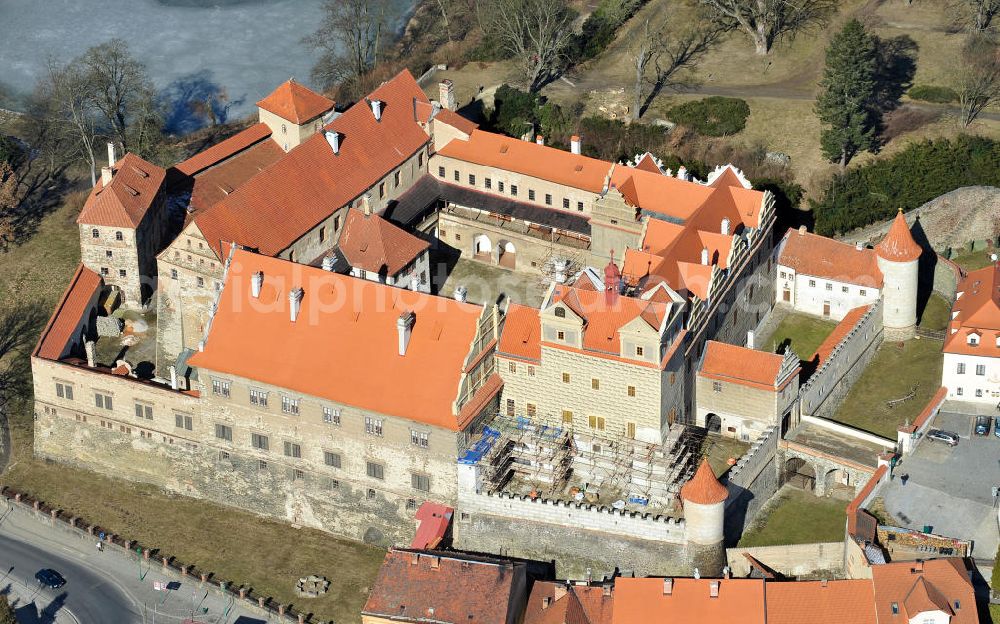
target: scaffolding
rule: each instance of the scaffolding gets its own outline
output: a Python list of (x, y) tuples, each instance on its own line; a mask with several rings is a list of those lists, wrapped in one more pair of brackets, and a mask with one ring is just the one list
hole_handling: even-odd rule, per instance
[(493, 493), (502, 491), (560, 500), (572, 500), (606, 505), (638, 511), (675, 512), (680, 486), (688, 480), (696, 467), (700, 442), (685, 426), (677, 425), (670, 428), (663, 443), (651, 443), (605, 432), (591, 431), (580, 432), (572, 429), (536, 423), (526, 418), (497, 413), (482, 439), (489, 446), (464, 463), (477, 463), (480, 468), (482, 489)]

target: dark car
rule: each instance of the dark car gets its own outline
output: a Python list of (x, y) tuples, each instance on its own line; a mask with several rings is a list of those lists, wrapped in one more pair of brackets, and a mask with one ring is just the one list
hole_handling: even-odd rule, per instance
[(936, 429), (932, 429), (927, 432), (926, 437), (933, 441), (942, 442), (952, 446), (957, 446), (960, 438), (956, 433)]
[(40, 569), (35, 575), (35, 579), (42, 585), (53, 589), (57, 589), (65, 585), (66, 581), (57, 571), (50, 569)]
[(984, 436), (989, 434), (991, 426), (991, 420), (989, 416), (981, 415), (976, 418), (974, 429), (976, 435)]
[(999, 438), (1000, 438), (1000, 416), (995, 417), (994, 428), (994, 435)]

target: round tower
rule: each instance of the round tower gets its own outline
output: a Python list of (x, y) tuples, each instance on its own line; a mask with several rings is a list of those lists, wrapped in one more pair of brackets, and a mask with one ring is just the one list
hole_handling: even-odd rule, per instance
[(724, 531), (725, 502), (728, 496), (728, 490), (716, 477), (707, 459), (703, 460), (693, 477), (679, 490), (684, 510), (685, 532), (690, 563), (704, 576), (719, 576), (725, 563)]
[(923, 249), (915, 242), (900, 208), (885, 238), (876, 246), (877, 264), (883, 276), (882, 298), (883, 302), (883, 321), (885, 338), (892, 340), (905, 340), (914, 337), (917, 318), (918, 263)]

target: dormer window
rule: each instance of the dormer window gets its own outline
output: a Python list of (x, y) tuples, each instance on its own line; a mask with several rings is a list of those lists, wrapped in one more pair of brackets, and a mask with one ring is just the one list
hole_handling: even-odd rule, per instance
[(554, 312), (554, 315), (559, 318), (564, 318), (566, 317), (566, 313), (565, 309), (561, 308), (556, 308)]
[(974, 346), (978, 346), (979, 342), (979, 336), (976, 334), (970, 334), (968, 337), (967, 341), (969, 345)]

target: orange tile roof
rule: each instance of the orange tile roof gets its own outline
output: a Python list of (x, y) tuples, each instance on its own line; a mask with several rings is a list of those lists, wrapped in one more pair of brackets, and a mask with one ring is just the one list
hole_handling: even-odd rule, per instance
[(176, 170), (185, 175), (192, 176), (209, 167), (227, 159), (270, 136), (271, 132), (270, 128), (264, 123), (257, 123), (232, 136), (196, 154), (174, 166)]
[(877, 624), (872, 581), (867, 579), (849, 580), (770, 582), (766, 583), (767, 624), (808, 624), (812, 623), (863, 624)]
[(663, 174), (656, 162), (655, 158), (651, 153), (647, 151), (641, 157), (635, 165), (634, 168), (657, 174)]
[(719, 481), (709, 463), (708, 459), (704, 458), (693, 476), (680, 490), (680, 496), (683, 501), (706, 505), (724, 502), (728, 496), (728, 489)]
[(518, 304), (511, 304), (508, 308), (497, 352), (523, 360), (539, 361), (541, 357), (540, 346), (540, 327), (539, 310)]
[(846, 509), (847, 519), (847, 530), (850, 535), (854, 535), (857, 531), (857, 513), (861, 508), (862, 505), (879, 484), (889, 470), (888, 464), (884, 464), (877, 467), (875, 471), (861, 490), (849, 504)]
[[(809, 361), (815, 361), (817, 366), (821, 365), (827, 360), (834, 349), (858, 323), (871, 307), (870, 305), (856, 307), (850, 310), (818, 347), (809, 359)], [(801, 358), (803, 354), (799, 354)]]
[(403, 230), (376, 214), (366, 216), (361, 210), (349, 209), (338, 244), (340, 250), (351, 266), (367, 271), (395, 276), (430, 247), (430, 243)]
[(886, 236), (875, 248), (878, 255), (884, 259), (897, 262), (908, 262), (918, 259), (922, 253), (922, 249), (915, 241), (903, 215), (902, 209), (900, 209), (893, 221)]
[(607, 591), (602, 586), (577, 585), (567, 584), (554, 581), (535, 581), (525, 609), (523, 624), (612, 624), (614, 595), (610, 584)]
[(302, 124), (321, 115), (334, 107), (334, 101), (311, 90), (290, 79), (276, 88), (273, 92), (263, 99), (257, 102), (257, 106), (296, 124)]
[(81, 262), (40, 337), (34, 352), (36, 357), (52, 360), (58, 360), (73, 337), (96, 294), (100, 292), (103, 284), (101, 276), (87, 268)]
[(811, 233), (789, 229), (785, 236), (784, 245), (778, 259), (778, 264), (792, 269), (798, 273), (869, 287), (882, 288), (883, 277), (877, 263), (875, 250), (869, 249), (858, 250), (855, 246)]
[(605, 177), (613, 167), (610, 163), (558, 149), (477, 129), (470, 134), (469, 140), (454, 139), (438, 151), (440, 155), (463, 161), (501, 169), (596, 193), (602, 190)]
[(165, 170), (131, 153), (127, 153), (113, 168), (113, 178), (106, 188), (100, 178), (92, 190), (76, 222), (80, 224), (127, 228), (137, 228), (159, 193), (166, 174)]
[(442, 122), (453, 127), (466, 134), (470, 135), (478, 128), (478, 124), (462, 116), (456, 112), (446, 109), (440, 109), (434, 117), (434, 119)]
[[(460, 430), (459, 414), (454, 411), (464, 364), (476, 334), (481, 307), (338, 274), (237, 249), (233, 256), (204, 351), (195, 353), (188, 362), (193, 366), (269, 384), (296, 392), (452, 430)], [(397, 318), (411, 310), (417, 315), (405, 356), (398, 356)], [(288, 292), (300, 286), (305, 292), (298, 321), (290, 322)], [(250, 290), (251, 275), (262, 270), (265, 279), (259, 300), (252, 297)]]
[(716, 193), (715, 189), (699, 184), (640, 169), (625, 167), (615, 167), (611, 180), (612, 185), (619, 189), (629, 205), (685, 222)]
[(582, 343), (584, 350), (616, 355), (622, 352), (618, 330), (637, 318), (641, 318), (653, 329), (658, 331), (669, 310), (669, 306), (661, 303), (623, 296), (616, 297), (613, 305), (608, 305), (604, 291), (584, 290), (558, 284), (554, 288), (550, 304), (562, 302), (585, 321)]
[(208, 167), (195, 174), (191, 186), (190, 208), (192, 213), (200, 212), (220, 201), (284, 156), (284, 151), (273, 141), (265, 138), (224, 160)]
[[(688, 623), (711, 624), (765, 624), (765, 588), (763, 579), (708, 579), (674, 578), (670, 595), (664, 595), (664, 580), (660, 578), (626, 578), (618, 577), (615, 584), (613, 624), (634, 624), (644, 622), (660, 624)], [(710, 597), (711, 583), (718, 583), (719, 592), (717, 597)]]
[[(943, 351), (947, 353), (993, 357), (1000, 357), (1000, 281), (1000, 262), (990, 266), (970, 272), (958, 284), (957, 291), (962, 293), (952, 306), (952, 319), (949, 323), (948, 331), (944, 344)], [(967, 343), (968, 335), (974, 332), (979, 334), (979, 344), (974, 346)]]
[[(979, 622), (973, 588), (963, 561), (959, 558), (945, 558), (916, 562), (898, 562), (872, 566), (875, 602), (879, 622), (889, 622), (913, 620), (922, 612), (941, 610), (951, 616), (950, 624), (975, 624)], [(901, 615), (894, 616), (891, 609), (895, 602)]]
[(702, 365), (698, 375), (704, 377), (772, 391), (776, 391), (782, 380), (778, 378), (783, 360), (782, 355), (709, 340), (706, 345)]
[(414, 119), (414, 100), (426, 101), (426, 97), (409, 72), (405, 70), (370, 94), (370, 98), (384, 102), (381, 120), (376, 121), (367, 103), (361, 100), (330, 123), (325, 129), (341, 133), (339, 154), (334, 154), (323, 133), (315, 134), (218, 203), (196, 216), (195, 222), (220, 259), (228, 243), (235, 242), (270, 255), (278, 254), (332, 213), (358, 197), (412, 156), (429, 142), (429, 137)]

